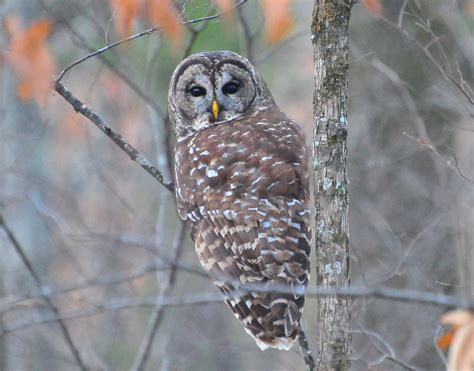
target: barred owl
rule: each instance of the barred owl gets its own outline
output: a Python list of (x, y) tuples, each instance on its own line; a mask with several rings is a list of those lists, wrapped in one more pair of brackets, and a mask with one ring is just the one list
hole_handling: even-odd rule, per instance
[(280, 111), (265, 83), (248, 60), (228, 50), (195, 54), (182, 61), (176, 68), (171, 79), (169, 91), (169, 112), (177, 137), (175, 150), (176, 194), (179, 215), (186, 223), (202, 266), (211, 276), (227, 304), (262, 350), (270, 347), (289, 350), (296, 340), (303, 310), (304, 298), (303, 293), (248, 291), (235, 295), (241, 285), (272, 285), (305, 288), (309, 279), (309, 206), (308, 164), (309, 152), (304, 134), (299, 127)]

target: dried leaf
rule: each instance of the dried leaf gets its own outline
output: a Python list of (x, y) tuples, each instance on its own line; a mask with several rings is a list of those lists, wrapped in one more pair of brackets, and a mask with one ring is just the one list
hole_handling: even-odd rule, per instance
[(293, 25), (293, 20), (290, 14), (290, 0), (263, 0), (263, 9), (266, 22), (266, 39), (268, 43), (273, 44), (277, 43), (283, 39), (290, 31)]
[(447, 348), (451, 345), (452, 341), (453, 340), (455, 331), (454, 328), (452, 328), (445, 331), (444, 332), (437, 340), (437, 344), (439, 348), (443, 350)]
[(451, 311), (444, 314), (441, 319), (441, 323), (453, 326), (453, 338), (450, 347), (448, 365), (448, 371), (472, 371), (474, 368), (474, 315), (472, 312), (465, 310), (458, 310), (456, 311)]
[(110, 0), (110, 4), (114, 12), (114, 22), (117, 33), (122, 37), (125, 37), (131, 34), (132, 28), (132, 24), (134, 20), (138, 15), (140, 11), (140, 0)]
[(19, 21), (16, 17), (11, 17), (6, 19), (6, 26), (11, 38), (7, 60), (11, 65), (18, 79), (17, 92), (20, 98), (25, 100), (34, 98), (43, 104), (51, 88), (51, 79), (55, 72), (55, 64), (51, 52), (46, 43), (46, 39), (52, 29), (52, 25), (50, 21), (46, 20), (40, 20), (34, 23), (24, 31), (21, 27)]
[(473, 314), (466, 310), (453, 310), (443, 314), (440, 322), (443, 324), (447, 324), (458, 327), (466, 324), (470, 322), (469, 321), (473, 319)]
[(378, 16), (384, 15), (383, 14), (383, 8), (382, 4), (380, 0), (362, 0), (361, 2), (369, 11), (370, 12)]
[(174, 41), (177, 42), (181, 37), (183, 32), (183, 28), (182, 21), (176, 8), (172, 0), (147, 0), (147, 5), (146, 7), (149, 20), (153, 25), (159, 25), (163, 27), (164, 33)]

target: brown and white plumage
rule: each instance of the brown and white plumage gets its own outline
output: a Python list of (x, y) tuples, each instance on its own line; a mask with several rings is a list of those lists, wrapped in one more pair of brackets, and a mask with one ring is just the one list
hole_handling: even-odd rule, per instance
[[(202, 266), (211, 274), (229, 306), (261, 349), (272, 347), (288, 350), (297, 338), (305, 296), (274, 292), (253, 292), (235, 297), (233, 293), (241, 284), (286, 285), (293, 287), (306, 287), (309, 279), (309, 209), (308, 161), (309, 152), (303, 132), (279, 110), (265, 84), (247, 60), (232, 52), (212, 52), (193, 55), (178, 65), (170, 85), (170, 116), (176, 127), (177, 141), (175, 150), (176, 170), (176, 193), (179, 215), (187, 224)], [(220, 108), (218, 117), (209, 109), (200, 111), (197, 105), (195, 118), (180, 109), (183, 104), (177, 98), (186, 99), (187, 81), (195, 85), (197, 79), (203, 86), (211, 101), (216, 100)], [(220, 85), (228, 84), (226, 78), (239, 83), (239, 89), (248, 88), (245, 97), (240, 97), (235, 93), (226, 96), (239, 101), (234, 104), (229, 99), (222, 105), (216, 90), (227, 90)], [(256, 84), (250, 88), (245, 84)], [(203, 77), (198, 74), (209, 74)]]

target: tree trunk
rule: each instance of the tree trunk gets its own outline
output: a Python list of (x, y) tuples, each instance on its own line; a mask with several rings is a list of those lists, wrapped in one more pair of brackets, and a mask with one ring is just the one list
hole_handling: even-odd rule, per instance
[[(316, 214), (315, 227), (317, 284), (324, 288), (340, 288), (349, 286), (349, 274), (350, 270), (348, 232), (348, 202), (346, 169), (347, 147), (347, 75), (349, 58), (347, 45), (348, 35), (348, 26), (352, 4), (352, 0), (315, 0), (312, 27), (312, 35), (315, 69), (315, 91), (313, 99), (314, 115), (313, 156), (315, 204)], [(317, 325), (318, 353), (317, 370), (345, 370), (350, 368), (349, 356), (351, 335), (350, 328), (350, 298), (346, 297), (327, 296), (319, 298)]]

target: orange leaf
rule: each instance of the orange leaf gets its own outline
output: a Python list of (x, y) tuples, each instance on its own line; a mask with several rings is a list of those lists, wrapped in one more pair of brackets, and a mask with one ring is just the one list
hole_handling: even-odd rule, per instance
[(34, 98), (43, 104), (51, 88), (51, 79), (55, 71), (55, 64), (50, 51), (46, 43), (46, 39), (52, 28), (51, 22), (46, 20), (41, 20), (34, 23), (25, 30), (21, 30), (20, 23), (14, 16), (7, 19), (7, 29), (11, 35), (10, 48), (10, 52), (7, 59), (11, 65), (18, 79), (17, 92), (20, 98), (24, 100)]
[(140, 9), (140, 0), (110, 0), (111, 7), (113, 8), (115, 15), (114, 21), (116, 30), (121, 37), (125, 37), (131, 34), (132, 28), (132, 23), (139, 13)]
[(437, 343), (438, 347), (443, 350), (449, 347), (451, 344), (454, 337), (455, 330), (456, 329), (452, 328), (447, 330), (438, 338)]
[(174, 41), (177, 42), (181, 37), (183, 31), (183, 27), (181, 23), (181, 19), (177, 10), (172, 0), (147, 0), (147, 11), (148, 17), (151, 23), (155, 25), (160, 25), (163, 29), (164, 33)]
[(372, 13), (378, 16), (381, 16), (383, 13), (383, 8), (382, 4), (380, 0), (361, 0), (362, 4)]
[(440, 322), (444, 324), (448, 324), (457, 327), (463, 326), (473, 319), (473, 316), (469, 311), (465, 310), (453, 310), (443, 314)]
[(441, 323), (450, 324), (454, 329), (449, 353), (448, 366), (448, 371), (471, 371), (474, 367), (474, 314), (466, 310), (459, 310), (455, 311), (451, 311), (444, 314), (441, 319)]
[(290, 14), (290, 0), (263, 0), (263, 9), (266, 22), (266, 39), (269, 44), (274, 44), (282, 40), (290, 31), (293, 25), (293, 20)]

